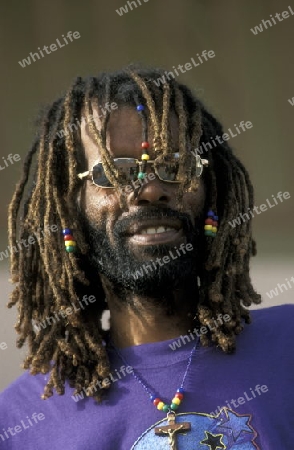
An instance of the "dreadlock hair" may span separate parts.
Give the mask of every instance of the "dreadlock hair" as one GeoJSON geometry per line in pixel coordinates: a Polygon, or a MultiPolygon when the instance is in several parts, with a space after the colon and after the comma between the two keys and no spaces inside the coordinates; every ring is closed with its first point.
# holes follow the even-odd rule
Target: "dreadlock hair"
{"type": "MultiPolygon", "coordinates": [[[[67,379],[77,394],[84,389],[100,402],[109,384],[103,381],[110,375],[110,367],[102,324],[96,322],[106,308],[102,286],[91,282],[93,274],[87,262],[88,245],[80,224],[77,202],[77,195],[82,183],[76,175],[86,167],[78,126],[71,126],[84,115],[99,148],[106,175],[117,189],[125,180],[114,165],[106,145],[106,131],[111,112],[105,110],[100,131],[92,117],[93,104],[99,111],[104,102],[114,101],[120,106],[135,106],[140,102],[146,106],[146,114],[142,115],[143,128],[152,130],[154,151],[163,159],[170,151],[170,111],[174,111],[179,121],[179,149],[181,164],[181,183],[178,195],[179,204],[184,191],[188,188],[194,156],[187,149],[196,148],[203,142],[209,142],[210,138],[223,134],[222,127],[187,87],[173,80],[156,83],[164,71],[130,66],[120,71],[83,79],[78,77],[65,95],[54,102],[43,114],[37,137],[24,163],[22,177],[15,190],[9,209],[9,241],[11,249],[15,242],[33,236],[36,242],[11,254],[11,281],[16,284],[8,306],[18,305],[19,317],[15,327],[19,337],[16,346],[21,347],[27,342],[29,351],[23,366],[33,374],[51,372],[42,398],[53,396],[53,390],[63,395],[67,379]],[[69,226],[73,229],[80,253],[66,253],[61,230],[69,226]],[[95,287],[96,302],[83,311],[78,307],[80,297],[95,287]],[[60,313],[63,317],[36,331],[33,322],[42,323],[60,313]],[[45,230],[54,223],[60,232],[39,234],[40,227],[45,230]],[[75,308],[72,314],[64,314],[69,307],[75,308]],[[96,320],[91,319],[94,307],[96,320]]],[[[206,346],[212,341],[228,353],[234,351],[236,335],[242,330],[242,321],[251,322],[247,307],[254,303],[260,303],[260,296],[253,289],[249,275],[249,260],[256,252],[249,220],[234,228],[227,223],[253,206],[253,189],[246,169],[233,154],[226,141],[207,151],[205,157],[210,161],[203,177],[207,188],[206,205],[216,211],[219,217],[219,229],[215,238],[207,237],[200,278],[199,301],[194,303],[199,325],[211,326],[211,335],[201,335],[201,343],[206,346]],[[219,314],[228,314],[231,320],[215,329],[213,319],[219,314]]]]}

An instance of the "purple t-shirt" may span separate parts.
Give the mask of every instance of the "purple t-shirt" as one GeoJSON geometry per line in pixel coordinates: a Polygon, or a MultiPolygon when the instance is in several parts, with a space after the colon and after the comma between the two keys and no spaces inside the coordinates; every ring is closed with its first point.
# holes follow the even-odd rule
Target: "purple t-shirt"
{"type": "MultiPolygon", "coordinates": [[[[178,411],[176,423],[187,422],[191,423],[191,430],[174,435],[179,450],[294,450],[294,370],[293,339],[294,305],[284,305],[251,312],[254,321],[237,337],[237,353],[228,356],[215,347],[197,348],[185,381],[185,397],[178,411]]],[[[112,367],[113,384],[106,400],[100,406],[91,398],[73,397],[73,389],[67,388],[64,396],[55,395],[46,401],[40,399],[47,377],[43,375],[32,376],[26,373],[8,387],[0,396],[0,450],[170,450],[168,433],[158,437],[153,428],[167,425],[165,412],[158,411],[150,401],[146,392],[114,352],[110,352],[112,367]]],[[[120,351],[123,357],[164,401],[169,402],[180,385],[195,341],[190,336],[190,342],[186,339],[178,339],[126,348],[120,351]]]]}

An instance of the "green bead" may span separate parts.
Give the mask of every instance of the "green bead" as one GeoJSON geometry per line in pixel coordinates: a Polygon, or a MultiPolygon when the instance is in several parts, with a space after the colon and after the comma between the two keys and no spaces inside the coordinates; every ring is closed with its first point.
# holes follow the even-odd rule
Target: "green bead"
{"type": "Polygon", "coordinates": [[[138,175],[138,179],[144,179],[145,177],[145,173],[141,172],[139,172],[138,175]]]}
{"type": "Polygon", "coordinates": [[[162,410],[165,412],[168,412],[170,408],[169,406],[165,404],[166,405],[164,405],[162,410]]]}
{"type": "Polygon", "coordinates": [[[171,402],[170,409],[173,410],[177,410],[179,406],[179,405],[172,403],[171,402]]]}
{"type": "Polygon", "coordinates": [[[76,246],[68,246],[67,245],[66,250],[68,253],[72,253],[76,251],[76,246]]]}
{"type": "Polygon", "coordinates": [[[205,230],[204,232],[205,236],[215,236],[215,233],[210,230],[205,230]]]}

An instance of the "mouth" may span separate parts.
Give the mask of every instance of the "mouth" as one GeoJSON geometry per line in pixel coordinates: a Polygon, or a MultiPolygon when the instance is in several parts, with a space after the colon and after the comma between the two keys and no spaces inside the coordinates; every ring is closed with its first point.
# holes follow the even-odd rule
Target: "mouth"
{"type": "Polygon", "coordinates": [[[163,219],[159,220],[159,219],[154,220],[149,220],[143,221],[132,226],[127,230],[126,237],[132,242],[138,244],[144,245],[148,245],[163,244],[172,243],[183,237],[183,231],[182,224],[179,220],[163,219]]]}

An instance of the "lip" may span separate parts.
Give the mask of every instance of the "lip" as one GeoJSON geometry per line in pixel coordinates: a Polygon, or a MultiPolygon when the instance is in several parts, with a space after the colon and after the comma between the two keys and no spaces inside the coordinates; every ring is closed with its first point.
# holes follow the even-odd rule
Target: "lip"
{"type": "Polygon", "coordinates": [[[182,229],[178,230],[170,230],[162,233],[146,234],[135,234],[129,237],[129,241],[135,244],[140,245],[149,245],[170,244],[174,244],[181,240],[182,242],[183,234],[183,230],[182,229]]]}
{"type": "MultiPolygon", "coordinates": [[[[182,229],[182,224],[180,220],[174,219],[163,218],[161,219],[149,219],[141,221],[129,227],[125,234],[128,236],[137,235],[139,235],[143,229],[151,227],[153,228],[157,228],[161,226],[172,228],[174,228],[176,232],[177,232],[182,229]]],[[[169,231],[168,231],[164,233],[159,233],[157,234],[162,234],[169,233],[169,231]]]]}
{"type": "Polygon", "coordinates": [[[161,219],[150,219],[139,222],[141,223],[134,224],[127,230],[126,235],[132,243],[139,245],[153,245],[173,243],[183,238],[183,230],[181,221],[174,219],[163,218],[161,219]],[[173,229],[161,233],[147,234],[140,234],[142,230],[150,227],[157,228],[161,226],[168,227],[173,229]]]}

